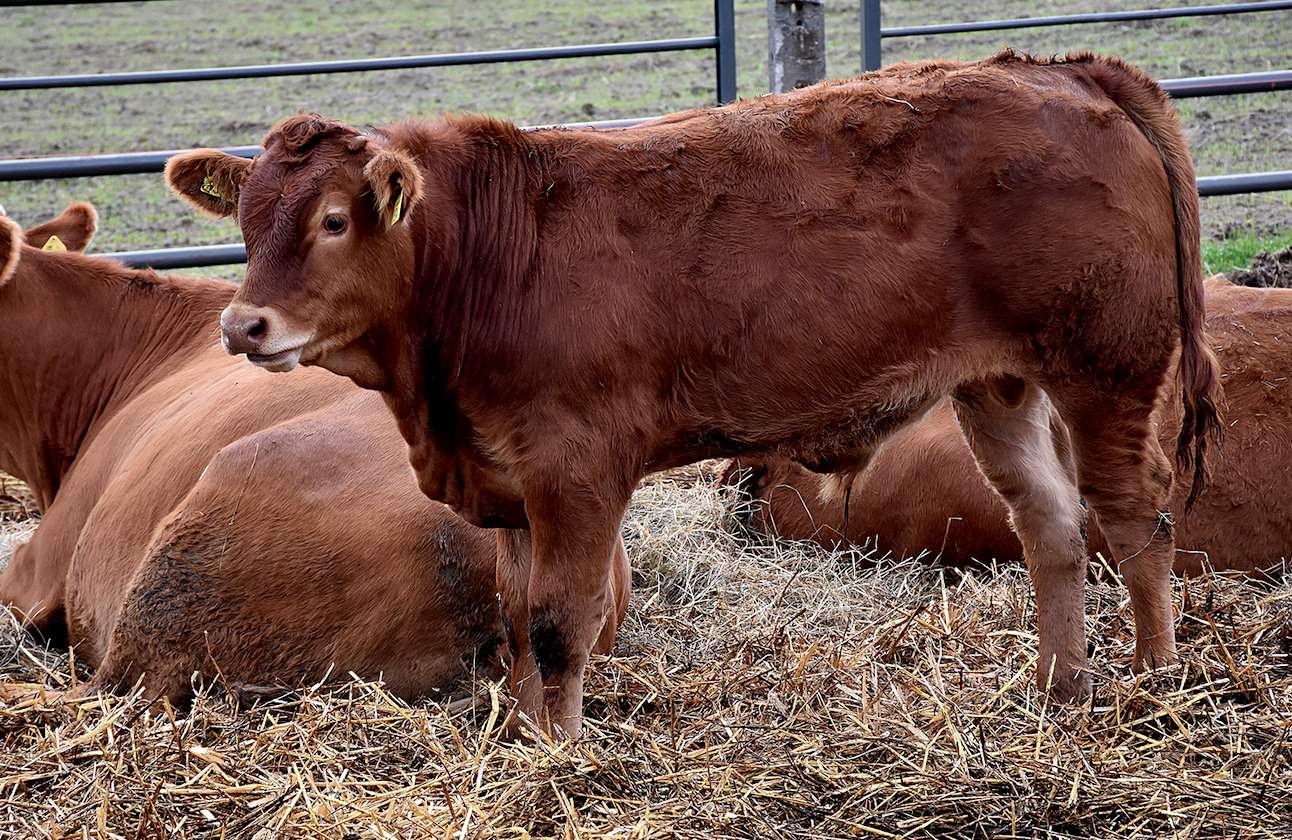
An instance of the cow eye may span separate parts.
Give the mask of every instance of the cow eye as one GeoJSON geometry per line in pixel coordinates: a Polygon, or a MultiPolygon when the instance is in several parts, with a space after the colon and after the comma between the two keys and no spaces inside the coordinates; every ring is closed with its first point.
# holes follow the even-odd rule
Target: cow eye
{"type": "Polygon", "coordinates": [[[346,220],[341,216],[333,214],[327,216],[324,221],[324,226],[327,231],[334,234],[338,234],[344,231],[346,226],[346,220]]]}

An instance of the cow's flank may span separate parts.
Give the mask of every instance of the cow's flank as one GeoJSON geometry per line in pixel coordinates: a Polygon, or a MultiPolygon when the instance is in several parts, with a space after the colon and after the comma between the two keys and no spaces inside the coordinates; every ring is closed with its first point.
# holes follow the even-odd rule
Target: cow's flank
{"type": "MultiPolygon", "coordinates": [[[[199,152],[209,171],[239,168],[238,216],[248,248],[247,278],[221,319],[227,347],[272,370],[319,364],[381,390],[400,424],[421,488],[473,520],[531,529],[533,560],[499,570],[527,578],[509,583],[512,632],[544,661],[514,663],[514,674],[542,673],[544,709],[520,706],[546,726],[579,732],[584,669],[602,616],[614,540],[631,491],[645,473],[721,454],[773,455],[832,470],[861,471],[876,446],[948,395],[980,465],[1008,507],[1025,546],[1038,606],[1040,683],[1065,699],[1089,690],[1083,608],[1085,496],[1123,568],[1137,624],[1136,669],[1174,661],[1175,647],[1169,592],[1171,463],[1153,433],[1152,417],[1175,354],[1181,354],[1179,393],[1189,414],[1176,450],[1203,467],[1203,441],[1215,428],[1216,364],[1202,340],[1201,270],[1192,164],[1167,96],[1146,75],[1118,61],[1084,55],[1046,62],[1006,53],[983,62],[915,64],[617,130],[521,130],[485,116],[402,123],[366,132],[314,116],[288,119],[265,138],[265,153],[249,166],[199,152]],[[370,163],[388,152],[413,161],[420,173],[415,205],[394,214],[389,179],[374,185],[370,163]],[[1064,420],[1060,437],[1048,421],[1053,411],[1064,420]]],[[[196,178],[171,176],[173,186],[193,200],[196,178]]]]}
{"type": "MultiPolygon", "coordinates": [[[[829,549],[849,544],[903,557],[923,554],[934,562],[950,565],[1021,561],[1024,550],[1008,524],[1008,511],[977,468],[948,401],[886,441],[859,476],[844,484],[849,490],[820,494],[821,477],[784,459],[734,459],[724,472],[723,483],[737,486],[748,496],[737,508],[755,530],[791,539],[812,540],[829,549]]],[[[1285,514],[1285,500],[1292,496],[1292,388],[1287,387],[1292,368],[1292,290],[1242,288],[1217,277],[1206,282],[1206,323],[1208,339],[1225,371],[1226,439],[1222,457],[1211,459],[1208,486],[1176,530],[1175,574],[1186,576],[1215,571],[1263,575],[1283,570],[1292,554],[1292,522],[1285,514]]],[[[1183,409],[1168,392],[1158,427],[1158,438],[1166,449],[1177,439],[1183,409]]],[[[1190,488],[1188,471],[1178,473],[1171,508],[1183,509],[1190,488]]],[[[1107,550],[1096,520],[1089,523],[1090,556],[1107,550]]]]}

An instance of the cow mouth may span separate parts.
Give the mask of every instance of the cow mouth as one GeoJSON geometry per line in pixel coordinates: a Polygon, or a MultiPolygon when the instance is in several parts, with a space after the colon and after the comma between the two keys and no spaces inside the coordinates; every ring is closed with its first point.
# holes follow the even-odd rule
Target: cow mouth
{"type": "Polygon", "coordinates": [[[295,368],[300,361],[305,345],[304,344],[270,354],[263,354],[247,353],[246,357],[249,362],[257,366],[273,372],[286,372],[295,368]]]}

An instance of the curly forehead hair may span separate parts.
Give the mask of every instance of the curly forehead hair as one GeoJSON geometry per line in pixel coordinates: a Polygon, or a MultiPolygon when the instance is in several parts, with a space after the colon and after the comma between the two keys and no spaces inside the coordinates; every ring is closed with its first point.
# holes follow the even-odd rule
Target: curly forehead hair
{"type": "Polygon", "coordinates": [[[335,137],[344,138],[352,138],[361,145],[366,138],[360,131],[342,122],[311,113],[295,115],[284,119],[275,124],[264,137],[262,144],[266,150],[270,149],[272,144],[278,143],[287,154],[294,156],[302,155],[322,140],[335,137]]]}

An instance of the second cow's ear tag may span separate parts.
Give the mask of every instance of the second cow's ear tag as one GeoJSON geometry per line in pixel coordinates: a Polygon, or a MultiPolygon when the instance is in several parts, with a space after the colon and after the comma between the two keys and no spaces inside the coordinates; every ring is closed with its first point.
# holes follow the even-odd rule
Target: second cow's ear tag
{"type": "Polygon", "coordinates": [[[42,247],[42,251],[51,251],[64,252],[68,250],[66,246],[57,235],[51,235],[42,247]]]}
{"type": "Polygon", "coordinates": [[[200,188],[201,192],[223,201],[223,197],[216,188],[210,176],[206,174],[203,178],[200,188]]]}

